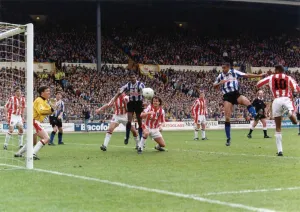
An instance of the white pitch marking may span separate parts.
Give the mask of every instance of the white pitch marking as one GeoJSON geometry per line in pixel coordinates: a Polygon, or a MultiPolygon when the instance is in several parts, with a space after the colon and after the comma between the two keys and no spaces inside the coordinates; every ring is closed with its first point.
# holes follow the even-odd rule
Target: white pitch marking
{"type": "MultiPolygon", "coordinates": [[[[238,153],[238,154],[226,152],[216,152],[208,151],[194,150],[188,149],[190,150],[180,149],[169,149],[169,151],[175,151],[192,152],[196,152],[210,154],[224,155],[231,156],[238,156],[255,157],[261,157],[274,158],[278,158],[278,156],[266,155],[258,155],[254,154],[238,153]]],[[[88,144],[70,143],[71,145],[88,146],[100,146],[100,144],[88,144]]],[[[283,156],[285,157],[280,157],[280,159],[295,159],[300,160],[300,157],[288,156],[283,156]]],[[[128,148],[132,149],[135,147],[127,146],[109,145],[109,147],[124,148],[128,148]]]]}
{"type": "Polygon", "coordinates": [[[293,190],[299,190],[300,188],[300,187],[290,187],[286,188],[275,188],[265,189],[249,190],[232,191],[216,192],[212,192],[203,194],[201,194],[205,196],[218,195],[235,194],[249,193],[253,193],[268,192],[276,191],[293,190]]]}
{"type": "MultiPolygon", "coordinates": [[[[164,190],[150,188],[128,184],[106,180],[95,178],[84,176],[76,175],[65,173],[55,171],[40,169],[33,169],[34,171],[46,173],[56,175],[69,177],[84,180],[97,182],[126,188],[131,189],[149,192],[171,196],[187,199],[195,200],[195,201],[207,203],[221,205],[233,208],[238,208],[250,211],[261,212],[276,212],[273,210],[262,208],[258,208],[245,205],[236,203],[225,202],[217,200],[209,199],[194,195],[175,192],[164,190]]],[[[15,166],[3,164],[0,164],[1,167],[1,165],[5,165],[9,167],[15,167],[15,166]]]]}

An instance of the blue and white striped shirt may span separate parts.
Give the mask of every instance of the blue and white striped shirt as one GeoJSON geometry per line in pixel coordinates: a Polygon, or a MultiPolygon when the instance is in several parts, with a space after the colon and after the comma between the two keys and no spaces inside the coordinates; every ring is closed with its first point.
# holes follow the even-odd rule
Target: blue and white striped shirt
{"type": "Polygon", "coordinates": [[[296,113],[299,113],[300,115],[300,98],[297,98],[295,101],[296,113]]]}
{"type": "Polygon", "coordinates": [[[129,82],[121,88],[121,93],[124,92],[128,92],[129,100],[130,101],[141,101],[143,100],[142,91],[145,86],[142,82],[138,81],[137,80],[135,84],[133,84],[130,82],[129,82]]]}
{"type": "Polygon", "coordinates": [[[234,69],[230,69],[225,75],[222,71],[222,73],[220,73],[216,79],[215,84],[218,83],[223,80],[229,80],[229,81],[221,85],[221,89],[224,95],[225,94],[232,92],[240,90],[239,89],[239,87],[238,78],[242,77],[246,74],[244,73],[234,69]]]}
{"type": "Polygon", "coordinates": [[[56,104],[55,117],[57,117],[61,114],[59,113],[63,113],[65,110],[64,102],[61,100],[57,101],[56,104]]]}

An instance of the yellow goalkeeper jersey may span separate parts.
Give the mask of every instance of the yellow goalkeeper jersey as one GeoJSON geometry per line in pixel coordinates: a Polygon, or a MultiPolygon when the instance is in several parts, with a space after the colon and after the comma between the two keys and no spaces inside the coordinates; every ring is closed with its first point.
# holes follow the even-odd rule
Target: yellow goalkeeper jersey
{"type": "Polygon", "coordinates": [[[42,123],[47,116],[52,114],[54,110],[51,107],[48,103],[47,100],[41,97],[37,97],[34,102],[33,105],[33,119],[38,121],[42,123]]]}

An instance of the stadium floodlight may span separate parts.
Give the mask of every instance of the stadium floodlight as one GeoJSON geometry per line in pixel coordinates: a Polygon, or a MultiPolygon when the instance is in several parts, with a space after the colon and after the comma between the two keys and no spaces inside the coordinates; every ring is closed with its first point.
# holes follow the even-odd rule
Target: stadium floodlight
{"type": "MultiPolygon", "coordinates": [[[[26,117],[25,141],[27,146],[27,152],[25,156],[25,165],[23,160],[14,158],[14,154],[18,149],[18,145],[14,145],[16,140],[14,134],[6,151],[1,146],[0,155],[0,167],[19,167],[25,166],[29,169],[33,169],[33,79],[33,72],[34,30],[33,24],[20,25],[0,22],[0,87],[2,94],[0,99],[1,109],[4,109],[5,102],[14,94],[14,88],[19,87],[21,88],[23,96],[25,96],[26,102],[26,106],[24,114],[26,117]]],[[[3,132],[7,131],[7,125],[3,124],[3,132]]],[[[4,137],[0,137],[0,144],[4,143],[4,137]]]]}

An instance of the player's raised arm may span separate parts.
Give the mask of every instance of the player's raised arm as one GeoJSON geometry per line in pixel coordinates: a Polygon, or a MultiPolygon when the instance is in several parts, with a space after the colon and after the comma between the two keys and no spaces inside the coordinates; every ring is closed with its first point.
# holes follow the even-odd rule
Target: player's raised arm
{"type": "Polygon", "coordinates": [[[242,77],[247,78],[260,78],[266,75],[264,74],[254,74],[244,73],[240,71],[234,69],[234,73],[236,74],[238,78],[242,77]]]}
{"type": "Polygon", "coordinates": [[[222,80],[221,77],[221,73],[216,79],[213,85],[214,88],[218,88],[218,86],[219,86],[229,81],[230,80],[222,80]]]}
{"type": "Polygon", "coordinates": [[[110,102],[106,104],[99,108],[94,111],[98,114],[102,111],[106,110],[106,109],[111,107],[115,104],[114,103],[116,100],[122,93],[119,93],[119,92],[109,101],[110,102]]]}
{"type": "Polygon", "coordinates": [[[269,83],[271,78],[271,76],[270,76],[268,77],[267,77],[261,80],[257,83],[256,87],[259,88],[269,83]]]}
{"type": "Polygon", "coordinates": [[[149,115],[154,115],[155,113],[156,112],[149,110],[151,109],[151,105],[149,105],[141,114],[140,116],[141,118],[145,118],[149,115]]]}

